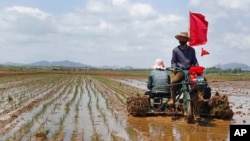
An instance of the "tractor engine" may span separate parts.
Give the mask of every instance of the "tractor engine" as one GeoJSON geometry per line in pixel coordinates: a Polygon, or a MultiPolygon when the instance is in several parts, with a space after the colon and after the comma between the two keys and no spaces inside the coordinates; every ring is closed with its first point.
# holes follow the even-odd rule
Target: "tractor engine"
{"type": "Polygon", "coordinates": [[[206,99],[210,99],[211,95],[211,89],[207,82],[206,78],[203,75],[204,71],[204,67],[200,66],[195,66],[191,67],[189,71],[189,75],[190,85],[192,89],[202,89],[202,91],[204,90],[203,98],[206,99]]]}
{"type": "Polygon", "coordinates": [[[200,66],[194,66],[190,68],[189,72],[189,76],[191,88],[193,88],[197,85],[205,85],[207,84],[206,80],[203,75],[202,75],[204,71],[204,67],[200,66]]]}

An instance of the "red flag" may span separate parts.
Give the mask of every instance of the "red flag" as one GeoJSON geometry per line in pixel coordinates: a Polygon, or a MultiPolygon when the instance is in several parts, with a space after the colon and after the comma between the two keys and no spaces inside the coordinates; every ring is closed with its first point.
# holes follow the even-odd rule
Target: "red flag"
{"type": "Polygon", "coordinates": [[[206,55],[210,54],[209,53],[208,51],[202,48],[201,52],[201,56],[206,55]]]}
{"type": "Polygon", "coordinates": [[[190,11],[190,38],[191,38],[189,42],[189,45],[192,46],[202,45],[206,43],[207,41],[207,37],[208,23],[205,19],[205,16],[201,15],[203,14],[195,13],[191,13],[190,11]]]}

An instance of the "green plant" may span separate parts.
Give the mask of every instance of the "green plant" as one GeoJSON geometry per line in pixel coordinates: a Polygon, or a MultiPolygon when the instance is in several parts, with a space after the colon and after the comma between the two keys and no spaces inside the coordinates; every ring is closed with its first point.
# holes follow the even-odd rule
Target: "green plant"
{"type": "Polygon", "coordinates": [[[217,91],[216,90],[215,96],[220,96],[219,92],[217,91]]]}
{"type": "Polygon", "coordinates": [[[9,95],[7,101],[8,99],[8,103],[12,103],[13,101],[13,97],[9,95]]]}

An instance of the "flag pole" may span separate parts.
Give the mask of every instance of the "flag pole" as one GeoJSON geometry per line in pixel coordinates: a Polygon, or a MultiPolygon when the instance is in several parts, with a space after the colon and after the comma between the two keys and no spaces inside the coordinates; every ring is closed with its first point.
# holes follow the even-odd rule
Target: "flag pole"
{"type": "MultiPolygon", "coordinates": [[[[189,38],[190,39],[191,38],[190,35],[190,15],[191,11],[189,11],[188,20],[188,32],[189,36],[188,34],[189,38]]],[[[189,39],[189,47],[190,45],[190,41],[189,39]]]]}
{"type": "Polygon", "coordinates": [[[190,36],[190,15],[191,11],[189,11],[188,20],[189,22],[188,26],[189,34],[190,36]]]}

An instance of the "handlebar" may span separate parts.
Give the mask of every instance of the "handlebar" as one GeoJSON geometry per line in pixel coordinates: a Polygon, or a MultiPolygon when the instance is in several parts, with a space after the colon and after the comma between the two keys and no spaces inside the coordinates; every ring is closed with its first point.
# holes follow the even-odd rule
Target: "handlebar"
{"type": "Polygon", "coordinates": [[[179,67],[166,67],[168,68],[164,68],[166,69],[164,70],[171,71],[173,72],[175,68],[176,71],[185,71],[185,70],[179,67]]]}
{"type": "Polygon", "coordinates": [[[168,67],[164,69],[168,71],[173,71],[175,69],[172,67],[168,67]]]}

